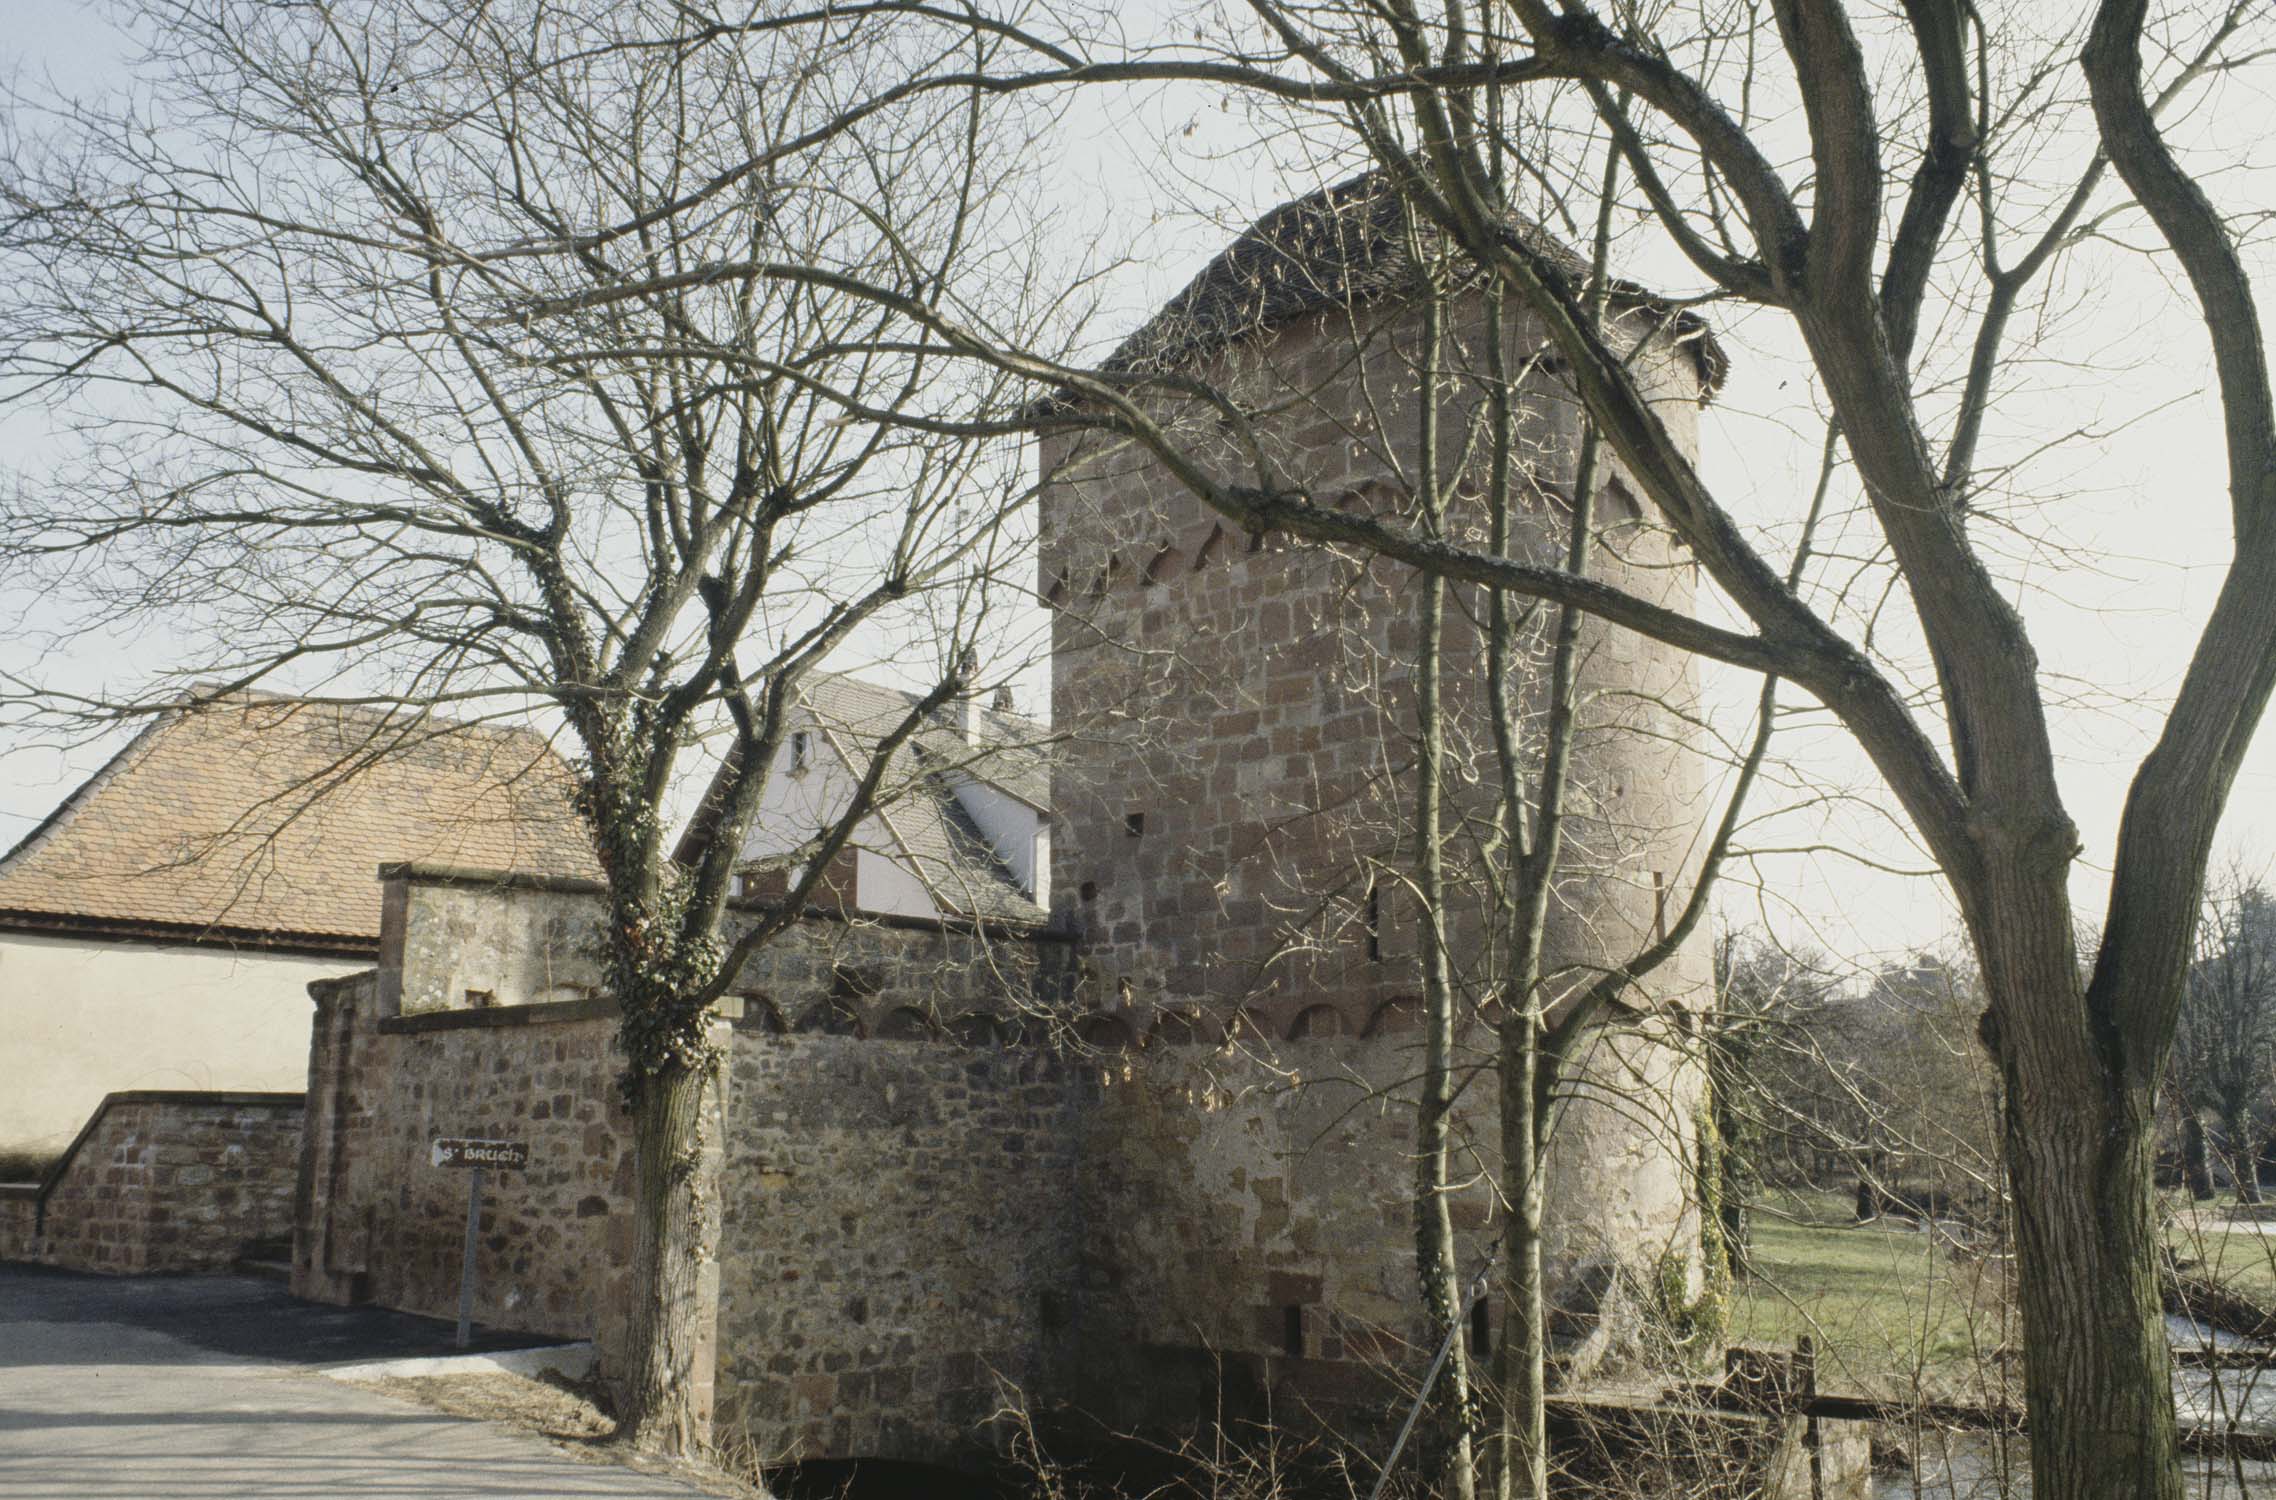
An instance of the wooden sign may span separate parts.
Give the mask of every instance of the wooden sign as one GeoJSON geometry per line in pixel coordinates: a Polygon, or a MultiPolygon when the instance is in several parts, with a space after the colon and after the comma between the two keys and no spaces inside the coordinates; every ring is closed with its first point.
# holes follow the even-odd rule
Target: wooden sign
{"type": "Polygon", "coordinates": [[[468,1200],[455,1344],[462,1349],[469,1347],[475,1296],[479,1222],[485,1169],[524,1169],[531,1156],[526,1142],[461,1138],[436,1138],[432,1143],[432,1165],[438,1168],[470,1168],[468,1200]]]}
{"type": "Polygon", "coordinates": [[[525,1169],[530,1155],[527,1142],[452,1138],[436,1138],[432,1145],[432,1165],[437,1167],[525,1169]]]}

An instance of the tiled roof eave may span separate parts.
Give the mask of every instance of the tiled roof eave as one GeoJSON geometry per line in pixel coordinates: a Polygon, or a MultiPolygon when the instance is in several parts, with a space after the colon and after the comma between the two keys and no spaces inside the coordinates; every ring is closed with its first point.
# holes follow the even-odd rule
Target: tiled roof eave
{"type": "Polygon", "coordinates": [[[145,942],[177,946],[248,948],[310,956],[368,959],[378,954],[378,938],[369,934],[285,930],[97,916],[84,913],[0,908],[0,933],[92,938],[116,942],[145,942]]]}

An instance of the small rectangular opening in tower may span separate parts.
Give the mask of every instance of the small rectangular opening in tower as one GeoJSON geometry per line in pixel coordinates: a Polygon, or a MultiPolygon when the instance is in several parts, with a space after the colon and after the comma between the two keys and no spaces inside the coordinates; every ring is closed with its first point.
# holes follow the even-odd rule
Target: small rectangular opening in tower
{"type": "Polygon", "coordinates": [[[1299,1304],[1289,1304],[1284,1307],[1283,1318],[1283,1351],[1285,1356],[1292,1359],[1304,1357],[1304,1326],[1303,1307],[1299,1304]]]}
{"type": "Polygon", "coordinates": [[[1145,816],[1143,812],[1131,811],[1126,814],[1125,822],[1126,834],[1134,838],[1143,836],[1145,825],[1145,816]]]}

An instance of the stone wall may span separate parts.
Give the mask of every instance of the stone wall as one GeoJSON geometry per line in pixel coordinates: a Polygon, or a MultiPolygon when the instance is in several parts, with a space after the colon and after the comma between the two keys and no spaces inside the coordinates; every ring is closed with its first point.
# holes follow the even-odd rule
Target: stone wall
{"type": "Polygon", "coordinates": [[[1052,1358],[1070,1330],[1075,1290],[1078,1067],[1045,1048],[815,1035],[766,1037],[746,1031],[737,1035],[725,1169],[719,1333],[722,1430],[747,1438],[767,1457],[853,1455],[939,1461],[991,1445],[985,1425],[1009,1389],[1048,1395],[1058,1381],[1052,1358]]]}
{"type": "MultiPolygon", "coordinates": [[[[1042,588],[1055,607],[1053,724],[1070,733],[1055,779],[1054,915],[1079,936],[1095,1035],[1232,1042],[1249,1051],[1359,1038],[1325,1066],[1377,1081],[1415,1071],[1422,923],[1411,889],[1419,592],[1411,571],[1334,549],[1239,533],[1137,447],[1096,436],[1053,436],[1041,444],[1042,588]]],[[[1689,891],[1710,806],[1690,721],[1695,672],[1684,654],[1592,619],[1579,624],[1577,720],[1563,849],[1544,942],[1549,1005],[1657,940],[1689,891]]],[[[1552,1298],[1587,1313],[1613,1260],[1635,1281],[1656,1278],[1669,1254],[1697,1287],[1696,1227],[1684,1188],[1701,1082],[1682,1049],[1684,1013],[1708,1003],[1710,978],[1704,930],[1621,998],[1640,1034],[1589,1045],[1565,1086],[1600,1103],[1567,1122],[1549,1192],[1552,1298]]],[[[1411,528],[1417,521],[1419,319],[1411,307],[1318,310],[1198,356],[1196,373],[1242,399],[1276,483],[1302,488],[1317,502],[1411,528]]],[[[1450,774],[1444,845],[1450,880],[1445,922],[1475,1061],[1491,1055],[1491,1006],[1508,981],[1490,893],[1505,865],[1491,792],[1498,784],[1477,590],[1447,599],[1443,675],[1450,774]]],[[[1562,553],[1578,444],[1577,416],[1532,321],[1514,313],[1504,329],[1523,442],[1512,553],[1545,561],[1562,553]]],[[[1441,352],[1446,530],[1472,546],[1484,540],[1479,428],[1484,334],[1475,297],[1453,303],[1441,352]]],[[[1648,522],[1614,462],[1597,493],[1594,577],[1678,611],[1690,608],[1696,569],[1665,530],[1648,522]]],[[[1172,1134],[1161,1152],[1098,1158],[1129,1193],[1149,1193],[1149,1173],[1191,1159],[1202,1180],[1259,1213],[1247,1150],[1294,1147],[1295,1117],[1235,1138],[1166,1104],[1143,1127],[1172,1134]]],[[[1534,610],[1516,642],[1515,698],[1529,786],[1538,785],[1553,614],[1534,610]]],[[[1681,444],[1695,442],[1700,371],[1686,352],[1654,344],[1636,366],[1681,444]]],[[[1165,399],[1157,415],[1212,468],[1248,479],[1250,462],[1211,411],[1165,399]]],[[[1153,1319],[1182,1318],[1239,1347],[1251,1310],[1191,1307],[1156,1278],[1141,1307],[1153,1319]]],[[[1292,1232],[1312,1207],[1347,1224],[1349,1185],[1330,1173],[1303,1183],[1278,1173],[1292,1232]]],[[[1304,1279],[1293,1244],[1235,1247],[1257,1271],[1278,1258],[1304,1279]]],[[[1376,1172],[1354,1139],[1339,1171],[1376,1172]]],[[[1393,1251],[1407,1242],[1404,1225],[1369,1225],[1393,1251]]],[[[1366,1147],[1404,1160],[1392,1130],[1366,1147]]],[[[1269,1066],[1232,1089],[1277,1087],[1269,1066]]],[[[1369,1304],[1381,1276],[1345,1280],[1369,1304]]]]}
{"type": "MultiPolygon", "coordinates": [[[[925,1182],[955,1180],[1007,1210],[1019,1176],[1069,1146],[1065,1131],[1021,1123],[1056,1106],[1046,1076],[1009,1081],[1042,1055],[996,1047],[1062,988],[1067,945],[1045,934],[992,935],[965,924],[813,914],[764,947],[719,1006],[714,1039],[730,1061],[707,1140],[726,1186],[721,1329],[747,1350],[772,1337],[739,1330],[787,1326],[811,1347],[785,1372],[747,1354],[729,1364],[731,1384],[825,1380],[892,1393],[864,1419],[863,1438],[892,1436],[911,1452],[937,1441],[993,1387],[969,1360],[948,1372],[938,1351],[956,1348],[1015,1364],[1031,1356],[1023,1333],[972,1343],[965,1335],[992,1319],[996,1291],[977,1283],[922,1305],[925,1258],[949,1244],[920,1223],[892,1218],[895,1205],[950,1202],[925,1182]],[[773,1295],[776,1284],[798,1279],[802,1292],[895,1255],[899,1292],[877,1293],[878,1326],[904,1330],[883,1346],[832,1321],[847,1310],[773,1295]],[[763,1207],[777,1194],[800,1202],[795,1241],[763,1207]],[[907,1159],[924,1120],[933,1122],[926,1149],[907,1159]],[[947,1401],[935,1386],[952,1373],[963,1381],[947,1401]],[[911,1066],[906,1077],[875,1071],[896,1058],[911,1066]]],[[[590,883],[490,877],[479,872],[388,866],[380,967],[367,974],[316,983],[306,1146],[295,1218],[294,1292],[307,1298],[455,1314],[468,1174],[431,1166],[430,1144],[438,1136],[511,1139],[531,1146],[529,1169],[488,1173],[477,1258],[476,1322],[619,1345],[631,1261],[634,1172],[629,1118],[618,1105],[615,1004],[595,992],[599,893],[590,883]]],[[[770,1444],[806,1434],[806,1418],[785,1415],[765,1428],[770,1444]]],[[[978,1258],[990,1219],[964,1221],[965,1258],[978,1258]]],[[[1010,1225],[993,1253],[1023,1257],[1026,1226],[1010,1225]]]]}
{"type": "MultiPolygon", "coordinates": [[[[771,1458],[868,1456],[956,1462],[1001,1439],[985,1425],[1008,1392],[1162,1430],[1183,1427],[1249,1395],[1292,1410],[1376,1403],[1426,1357],[1413,1293],[1410,1170],[1415,1032],[1275,1038],[1091,1015],[1083,1027],[1024,1025],[1067,993],[1063,942],[820,916],[792,927],[738,981],[715,1034],[728,1063],[712,1140],[722,1206],[712,1337],[719,1429],[771,1458]]],[[[466,1177],[428,1164],[435,1135],[503,1137],[531,1145],[531,1170],[493,1174],[481,1238],[478,1321],[616,1343],[631,1253],[629,1124],[615,1105],[614,1013],[606,999],[530,1002],[502,983],[482,1002],[404,1012],[386,970],[318,985],[294,1289],[447,1315],[454,1309],[466,1177]]],[[[1676,1047],[1641,1036],[1607,1038],[1593,1072],[1650,1084],[1621,1104],[1580,1099],[1568,1111],[1553,1172],[1584,1209],[1558,1216],[1546,1251],[1554,1273],[1576,1285],[1595,1269],[1691,1259],[1698,1235],[1684,1180],[1694,1076],[1676,1047]]],[[[421,944],[422,922],[520,944],[531,922],[574,936],[596,913],[591,892],[518,890],[494,913],[471,876],[398,873],[407,957],[426,950],[460,974],[487,960],[421,944]]],[[[1471,1265],[1498,1235],[1489,1188],[1497,1133],[1490,1082],[1480,1081],[1456,1121],[1467,1188],[1455,1208],[1471,1265]]]]}
{"type": "Polygon", "coordinates": [[[298,1094],[139,1091],[108,1094],[65,1153],[35,1188],[12,1187],[0,1210],[0,1258],[25,1259],[70,1269],[119,1274],[223,1270],[250,1253],[270,1252],[290,1235],[303,1101],[298,1094]]]}
{"type": "MultiPolygon", "coordinates": [[[[1410,867],[1417,583],[1409,570],[1277,536],[1241,534],[1131,444],[1056,436],[1041,444],[1041,587],[1055,607],[1052,722],[1070,734],[1054,782],[1054,915],[1082,937],[1086,960],[1146,1029],[1160,1012],[1197,1009],[1219,1026],[1247,1008],[1271,1036],[1326,1025],[1356,1035],[1419,992],[1417,917],[1400,878],[1410,867]]],[[[1686,655],[1591,619],[1580,626],[1581,702],[1564,872],[1551,913],[1550,960],[1594,968],[1651,940],[1668,892],[1682,892],[1704,814],[1701,761],[1683,715],[1696,698],[1686,655]]],[[[1412,527],[1417,318],[1397,310],[1316,313],[1207,357],[1197,372],[1264,412],[1254,434],[1282,483],[1303,487],[1317,502],[1412,527]]],[[[1478,843],[1493,827],[1478,789],[1493,787],[1478,593],[1459,589],[1448,603],[1444,670],[1454,782],[1446,824],[1459,958],[1484,959],[1482,897],[1461,889],[1484,879],[1478,843]]],[[[1525,465],[1513,551],[1559,555],[1578,432],[1571,401],[1537,362],[1541,332],[1517,316],[1506,334],[1511,369],[1535,371],[1519,394],[1525,465]]],[[[1665,531],[1646,523],[1614,463],[1602,485],[1593,577],[1674,609],[1690,608],[1696,569],[1665,531]]],[[[1639,367],[1681,443],[1696,441],[1698,374],[1684,354],[1657,349],[1639,367]]],[[[1531,755],[1539,754],[1549,617],[1538,611],[1518,640],[1516,703],[1531,755]]],[[[1210,412],[1172,408],[1156,414],[1212,468],[1245,477],[1246,460],[1210,412]]],[[[1653,1001],[1699,1003],[1707,978],[1704,944],[1694,944],[1646,987],[1653,1001]]],[[[1480,545],[1479,480],[1448,453],[1454,535],[1480,545]]],[[[1477,370],[1483,362],[1474,299],[1450,315],[1448,368],[1477,370]]],[[[1478,387],[1452,378],[1443,436],[1458,445],[1476,431],[1478,387]]]]}
{"type": "Polygon", "coordinates": [[[38,1244],[38,1183],[5,1183],[0,1185],[0,1261],[26,1261],[36,1258],[38,1244]]]}
{"type": "MultiPolygon", "coordinates": [[[[996,932],[963,920],[859,915],[818,907],[761,949],[735,978],[730,1009],[764,1031],[837,1031],[880,1036],[992,1031],[994,1022],[1061,1010],[1066,1002],[1070,943],[1063,934],[1014,930],[996,932]]],[[[601,1003],[601,887],[589,881],[533,878],[431,866],[384,865],[383,924],[375,1003],[383,1015],[459,1012],[582,1001],[601,1003]]],[[[757,899],[732,902],[727,923],[730,938],[771,906],[757,899]]]]}
{"type": "Polygon", "coordinates": [[[617,1103],[613,1013],[603,1004],[576,1002],[387,1014],[377,974],[312,985],[318,1008],[310,1071],[308,1144],[295,1216],[294,1293],[323,1302],[372,1302],[437,1316],[456,1316],[470,1172],[433,1166],[431,1144],[438,1137],[515,1140],[531,1147],[527,1170],[486,1170],[477,1253],[477,1323],[580,1339],[613,1337],[631,1261],[629,1120],[617,1103]]]}
{"type": "MultiPolygon", "coordinates": [[[[1117,1066],[1091,1068],[1078,1114],[1084,1137],[1077,1196],[1082,1225],[1082,1345],[1092,1353],[1092,1403],[1127,1423],[1174,1424],[1209,1410],[1222,1382],[1281,1411],[1379,1402],[1429,1361],[1414,1272],[1412,1186],[1416,1038],[1306,1039],[1271,1046],[1155,1046],[1117,1066]]],[[[1614,1333],[1598,1317],[1633,1309],[1634,1282],[1606,1297],[1611,1272],[1695,1259],[1699,1225],[1688,1194],[1686,1141],[1638,1129],[1634,1117],[1656,1108],[1648,1094],[1637,1104],[1577,1099],[1565,1113],[1550,1168],[1555,1194],[1586,1206],[1553,1216],[1543,1258],[1553,1284],[1567,1290],[1562,1350],[1573,1361],[1601,1358],[1614,1333]]],[[[1499,1175],[1498,1122],[1490,1079],[1481,1079],[1456,1107],[1453,1217],[1465,1276],[1484,1263],[1502,1233],[1491,1186],[1499,1175]]],[[[1503,1329],[1499,1286],[1490,1284],[1472,1318],[1490,1344],[1503,1329]]],[[[1616,1042],[1634,1066],[1667,1068],[1677,1054],[1639,1039],[1616,1042]]],[[[1698,1080],[1678,1065],[1653,1086],[1695,1092],[1698,1080]]]]}

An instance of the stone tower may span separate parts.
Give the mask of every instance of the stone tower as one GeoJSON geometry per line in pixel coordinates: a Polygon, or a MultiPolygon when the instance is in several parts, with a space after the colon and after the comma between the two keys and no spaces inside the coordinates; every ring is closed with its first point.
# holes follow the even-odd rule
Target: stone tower
{"type": "MultiPolygon", "coordinates": [[[[1209,1205],[1174,1223],[1103,1239],[1114,1313],[1148,1347],[1253,1348],[1305,1362],[1385,1351],[1416,1329],[1400,1085],[1418,1061],[1419,960],[1410,888],[1416,587],[1403,569],[1234,529],[1138,447],[1093,434],[1042,443],[1042,586],[1055,608],[1054,725],[1070,742],[1055,782],[1054,916],[1081,937],[1092,1040],[1143,1049],[1127,1076],[1156,1087],[1158,1107],[1132,1110],[1124,1180],[1093,1188],[1118,1217],[1186,1195],[1209,1205]]],[[[1424,326],[1416,265],[1433,253],[1377,178],[1366,175],[1280,207],[1251,227],[1114,355],[1112,367],[1133,374],[1196,375],[1237,396],[1250,430],[1165,390],[1144,398],[1188,445],[1243,478],[1260,463],[1316,501],[1414,521],[1424,326]]],[[[1674,1265],[1696,1275],[1698,1225],[1690,1183],[1701,1084],[1681,1042],[1710,977],[1703,947],[1658,970],[1584,1061],[1555,1151],[1548,1263],[1568,1305],[1588,1313],[1618,1264],[1651,1285],[1674,1265]]],[[[1582,634],[1583,717],[1568,858],[1552,916],[1552,955],[1574,981],[1635,950],[1689,887],[1707,807],[1687,720],[1693,679],[1679,653],[1591,622],[1582,634]]],[[[1481,804],[1462,790],[1490,786],[1477,596],[1450,596],[1445,674],[1457,784],[1447,818],[1450,858],[1470,883],[1452,923],[1456,965],[1479,1001],[1494,961],[1484,918],[1481,804]]],[[[1519,548],[1560,548],[1578,446],[1577,417],[1539,328],[1513,308],[1504,327],[1509,370],[1520,371],[1529,509],[1519,548]]],[[[1722,359],[1703,325],[1624,285],[1612,313],[1669,425],[1689,446],[1722,359]]],[[[1440,465],[1454,498],[1448,529],[1477,540],[1482,300],[1461,286],[1441,304],[1440,465]]],[[[1617,464],[1598,490],[1599,576],[1680,609],[1692,602],[1693,565],[1637,511],[1617,464]]],[[[1457,1208],[1473,1265],[1493,1236],[1491,1082],[1467,1091],[1464,1150],[1483,1172],[1457,1208]]],[[[1492,1026],[1474,1018],[1462,1040],[1474,1062],[1491,1061],[1492,1026]]],[[[1529,670],[1519,698],[1537,709],[1542,685],[1529,670]]],[[[1572,257],[1524,224],[1510,231],[1572,257]]],[[[1526,659],[1546,649],[1537,618],[1526,659]]]]}

